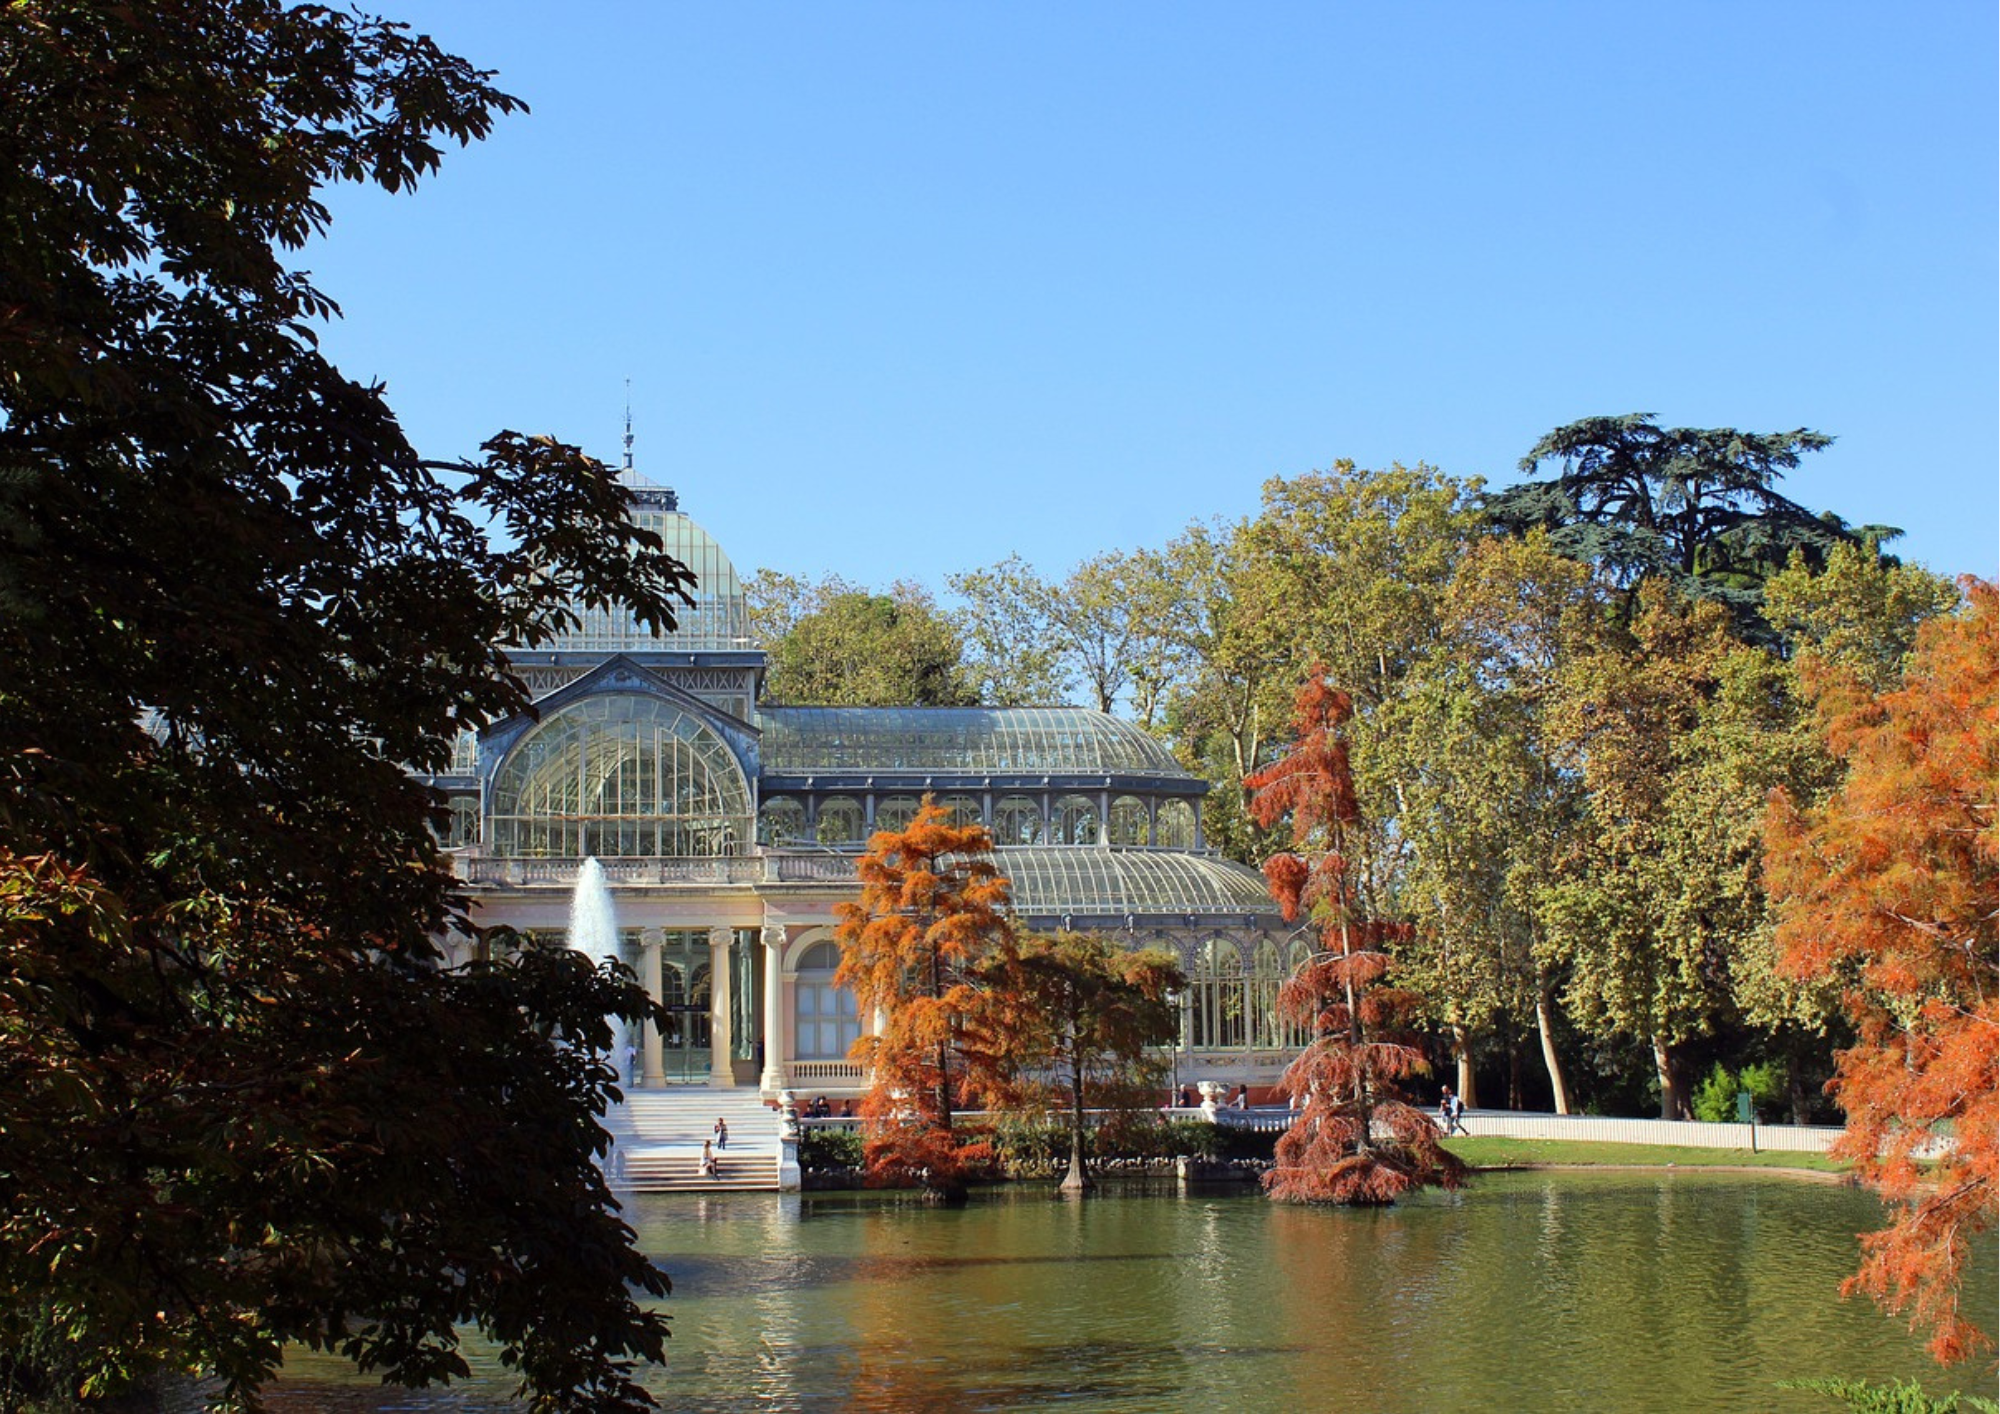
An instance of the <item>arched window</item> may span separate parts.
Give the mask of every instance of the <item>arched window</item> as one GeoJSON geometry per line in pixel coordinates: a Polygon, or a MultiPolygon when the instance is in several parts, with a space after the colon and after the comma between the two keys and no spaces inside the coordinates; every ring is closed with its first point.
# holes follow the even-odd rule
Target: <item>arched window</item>
{"type": "Polygon", "coordinates": [[[1116,797],[1111,804],[1109,823],[1109,842],[1114,845],[1144,846],[1150,843],[1150,823],[1146,802],[1139,797],[1127,795],[1116,797]]]}
{"type": "Polygon", "coordinates": [[[450,815],[447,830],[442,842],[445,848],[457,848],[476,845],[480,842],[480,807],[477,795],[453,795],[448,802],[450,815]]]}
{"type": "Polygon", "coordinates": [[[874,828],[877,832],[898,832],[904,829],[915,819],[921,803],[916,796],[899,795],[880,798],[875,807],[874,828]]]}
{"type": "Polygon", "coordinates": [[[1223,939],[1211,940],[1197,951],[1190,989],[1192,1046],[1196,1050],[1244,1049],[1247,1045],[1245,981],[1241,955],[1235,945],[1223,939]]]}
{"type": "Polygon", "coordinates": [[[1248,993],[1252,1047],[1258,1049],[1276,1049],[1285,1046],[1285,1028],[1278,1011],[1278,992],[1286,975],[1282,956],[1276,942],[1267,938],[1259,942],[1254,951],[1248,993]]]}
{"type": "Polygon", "coordinates": [[[662,959],[662,1002],[669,1010],[666,1024],[661,1031],[663,1045],[669,1050],[704,1052],[711,1046],[711,999],[710,968],[705,964],[689,966],[687,962],[670,955],[662,959]]]}
{"type": "Polygon", "coordinates": [[[765,801],[759,813],[759,836],[765,845],[775,848],[783,848],[807,838],[806,812],[802,803],[794,797],[774,796],[765,801]]]}
{"type": "Polygon", "coordinates": [[[1185,800],[1171,799],[1159,803],[1156,819],[1155,843],[1163,848],[1192,849],[1195,844],[1195,818],[1193,807],[1185,800]]]}
{"type": "Polygon", "coordinates": [[[845,796],[829,796],[819,801],[815,837],[819,844],[837,848],[857,846],[864,842],[865,818],[861,801],[845,796]]]}
{"type": "Polygon", "coordinates": [[[853,992],[834,986],[833,977],[841,958],[837,948],[831,941],[816,943],[801,956],[795,973],[794,1008],[795,1060],[844,1060],[861,1031],[853,992]]]}
{"type": "Polygon", "coordinates": [[[1100,841],[1100,817],[1097,802],[1086,795],[1067,795],[1058,798],[1054,805],[1052,842],[1059,844],[1094,845],[1100,841]]]}
{"type": "Polygon", "coordinates": [[[968,795],[948,795],[939,798],[937,803],[951,812],[951,823],[957,827],[981,823],[983,819],[983,807],[979,797],[968,795]]]}
{"type": "Polygon", "coordinates": [[[491,848],[500,856],[607,857],[715,856],[738,853],[752,832],[750,794],[744,775],[724,740],[696,716],[657,699],[629,694],[585,698],[549,715],[518,742],[494,777],[491,848]]]}
{"type": "MultiPolygon", "coordinates": [[[[1286,951],[1286,978],[1295,975],[1311,959],[1314,950],[1311,944],[1303,939],[1294,939],[1286,951]]],[[[1311,1025],[1288,1021],[1284,1028],[1282,1044],[1291,1049],[1301,1049],[1312,1040],[1311,1025]]]]}
{"type": "Polygon", "coordinates": [[[995,807],[992,831],[996,845],[1005,846],[1042,844],[1045,840],[1044,822],[1039,801],[1031,797],[1012,796],[1002,798],[995,807]]]}

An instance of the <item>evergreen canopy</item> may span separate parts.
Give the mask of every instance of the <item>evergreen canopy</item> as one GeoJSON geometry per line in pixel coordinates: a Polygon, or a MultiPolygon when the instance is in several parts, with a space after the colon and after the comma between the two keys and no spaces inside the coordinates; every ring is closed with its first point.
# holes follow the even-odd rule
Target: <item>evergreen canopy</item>
{"type": "Polygon", "coordinates": [[[1600,566],[1627,588],[1651,578],[1664,578],[1684,594],[1723,600],[1743,625],[1759,626],[1762,581],[1784,568],[1795,550],[1817,567],[1834,544],[1887,541],[1901,532],[1887,526],[1850,527],[1832,513],[1816,515],[1774,489],[1784,473],[1797,468],[1803,454],[1825,449],[1834,438],[1805,428],[1762,435],[1730,429],[1660,428],[1651,414],[1589,417],[1548,432],[1521,460],[1520,470],[1531,475],[1551,460],[1561,463],[1560,475],[1507,488],[1486,496],[1483,507],[1496,525],[1517,535],[1540,527],[1560,554],[1600,566]]]}

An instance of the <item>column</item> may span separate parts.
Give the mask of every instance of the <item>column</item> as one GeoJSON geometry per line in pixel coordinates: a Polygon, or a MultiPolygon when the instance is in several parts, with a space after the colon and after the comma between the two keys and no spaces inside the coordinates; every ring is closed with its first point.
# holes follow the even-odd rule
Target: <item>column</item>
{"type": "MultiPolygon", "coordinates": [[[[641,981],[649,997],[657,1004],[663,1001],[662,949],[664,939],[659,929],[648,929],[641,934],[641,981]]],[[[663,1044],[657,1025],[649,1020],[644,1027],[642,1059],[644,1086],[657,1089],[665,1084],[663,1044]]]]}
{"type": "Polygon", "coordinates": [[[760,1086],[767,1095],[776,1095],[786,1088],[784,1056],[786,1048],[783,967],[784,928],[768,924],[762,929],[761,938],[764,947],[765,991],[764,1042],[765,1060],[760,1086]]]}
{"type": "Polygon", "coordinates": [[[710,1087],[733,1088],[732,977],[730,965],[730,950],[733,934],[730,928],[717,927],[709,929],[710,962],[711,1036],[710,1087]]]}

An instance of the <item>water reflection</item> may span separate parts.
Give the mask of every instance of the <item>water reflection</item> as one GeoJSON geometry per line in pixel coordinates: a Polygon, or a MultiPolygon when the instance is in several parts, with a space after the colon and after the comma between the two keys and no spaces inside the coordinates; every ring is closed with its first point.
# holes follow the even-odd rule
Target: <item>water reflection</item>
{"type": "MultiPolygon", "coordinates": [[[[1386,1211],[1313,1210],[1270,1205],[1255,1193],[1113,1192],[1076,1204],[1030,1189],[983,1195],[966,1209],[944,1211],[880,1194],[637,1199],[628,1218],[675,1281],[669,1361],[648,1382],[667,1409],[1016,1410],[1060,1404],[1079,1410],[1211,1408],[1237,1410],[1812,1410],[1812,1399],[1774,1389],[1777,1379],[1843,1374],[1883,1379],[1916,1375],[1938,1389],[1983,1387],[1982,1371],[1939,1377],[1901,1326],[1833,1292],[1855,1259],[1853,1234],[1880,1221],[1872,1199],[1848,1190],[1764,1177],[1572,1173],[1490,1176],[1466,1195],[1429,1197],[1386,1211]]],[[[460,1391],[394,1396],[334,1379],[332,1366],[301,1359],[272,1406],[280,1410],[493,1409],[512,1385],[482,1354],[482,1379],[460,1391]]],[[[1967,1292],[1994,1322],[1995,1266],[1990,1238],[1967,1292]]]]}

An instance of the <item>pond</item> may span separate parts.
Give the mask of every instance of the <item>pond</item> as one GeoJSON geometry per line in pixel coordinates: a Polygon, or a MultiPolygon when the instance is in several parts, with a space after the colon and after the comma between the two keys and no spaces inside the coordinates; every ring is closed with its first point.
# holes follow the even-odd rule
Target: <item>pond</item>
{"type": "MultiPolygon", "coordinates": [[[[1270,1204],[1253,1189],[1116,1188],[1078,1204],[1026,1186],[985,1192],[957,1211],[877,1194],[641,1196],[630,1213],[644,1246],[674,1277],[669,1363],[650,1374],[649,1388],[668,1410],[1080,1410],[1831,1410],[1821,1398],[1775,1389],[1779,1379],[1919,1376],[1933,1389],[1992,1393],[1985,1362],[1940,1374],[1901,1323],[1835,1291],[1856,1260],[1855,1233],[1880,1225],[1877,1203],[1854,1189],[1781,1177],[1706,1173],[1565,1171],[1484,1176],[1460,1195],[1428,1195],[1384,1211],[1302,1209],[1270,1204]]],[[[503,1409],[511,1380],[481,1351],[476,1381],[447,1391],[391,1392],[341,1376],[333,1363],[300,1357],[271,1401],[279,1411],[503,1409]]],[[[1967,1291],[1981,1325],[1994,1329],[1995,1263],[1990,1233],[1967,1291]]]]}

